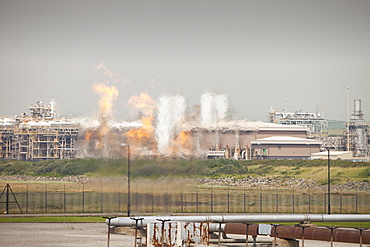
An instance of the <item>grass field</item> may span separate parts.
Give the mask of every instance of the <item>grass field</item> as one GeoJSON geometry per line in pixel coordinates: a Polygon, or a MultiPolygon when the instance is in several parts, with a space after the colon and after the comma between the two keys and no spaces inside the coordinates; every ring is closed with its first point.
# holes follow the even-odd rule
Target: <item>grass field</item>
{"type": "Polygon", "coordinates": [[[67,217],[44,216],[46,217],[0,217],[0,223],[100,223],[105,222],[105,219],[101,217],[71,217],[65,216],[67,217]]]}
{"type": "MultiPolygon", "coordinates": [[[[305,189],[300,191],[293,185],[280,188],[251,188],[227,186],[206,186],[199,184],[200,178],[207,177],[217,178],[232,177],[236,178],[251,177],[274,177],[315,179],[322,185],[326,185],[327,179],[327,161],[323,160],[255,160],[249,161],[219,160],[132,160],[131,199],[132,211],[139,213],[273,213],[325,213],[327,201],[327,191],[322,188],[313,190],[305,189]]],[[[89,175],[90,183],[85,184],[66,182],[26,181],[0,181],[2,189],[9,182],[22,207],[26,213],[97,213],[122,212],[126,211],[128,193],[126,160],[88,159],[83,160],[65,160],[34,163],[30,162],[8,161],[0,161],[0,174],[12,175],[23,174],[42,176],[61,176],[67,174],[89,175]]],[[[352,191],[338,191],[332,194],[332,203],[333,213],[370,213],[370,196],[369,191],[352,191]]],[[[331,161],[331,184],[338,184],[350,181],[357,181],[368,182],[370,177],[370,162],[359,162],[355,163],[341,160],[331,161]]],[[[19,211],[16,205],[12,205],[11,211],[19,211]]],[[[2,203],[0,210],[4,208],[2,203]]]]}

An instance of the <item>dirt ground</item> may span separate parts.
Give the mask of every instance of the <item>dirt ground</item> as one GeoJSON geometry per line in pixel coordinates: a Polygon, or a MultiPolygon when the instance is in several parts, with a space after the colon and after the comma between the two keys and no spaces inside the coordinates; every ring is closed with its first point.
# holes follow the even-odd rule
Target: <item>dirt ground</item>
{"type": "MultiPolygon", "coordinates": [[[[26,246],[31,247],[55,247],[86,247],[84,246],[96,247],[107,246],[107,225],[104,223],[0,223],[0,246],[15,247],[22,247],[26,246]]],[[[121,246],[133,246],[134,242],[134,238],[130,236],[111,234],[110,247],[121,246]]]]}
{"type": "MultiPolygon", "coordinates": [[[[104,223],[0,223],[0,246],[13,247],[22,247],[26,246],[31,247],[94,247],[108,246],[107,237],[107,225],[104,223]]],[[[134,237],[120,234],[111,234],[110,245],[111,247],[122,246],[126,247],[134,246],[134,237]]],[[[314,241],[305,240],[304,247],[325,247],[330,246],[330,242],[314,241]]],[[[358,244],[334,243],[334,247],[346,247],[359,246],[358,244]]],[[[222,244],[222,246],[244,246],[246,245],[241,243],[237,244],[232,244],[222,244]]],[[[270,240],[273,238],[265,237],[258,237],[256,241],[270,240]]],[[[245,236],[233,235],[233,237],[241,239],[245,236]]],[[[214,242],[213,247],[218,245],[214,242]]],[[[252,244],[247,245],[252,247],[252,244]]]]}

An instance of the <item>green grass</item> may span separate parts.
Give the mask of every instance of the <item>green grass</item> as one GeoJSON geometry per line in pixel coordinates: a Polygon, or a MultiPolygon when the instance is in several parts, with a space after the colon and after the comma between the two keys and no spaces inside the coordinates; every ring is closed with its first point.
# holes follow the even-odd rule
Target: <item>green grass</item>
{"type": "MultiPolygon", "coordinates": [[[[222,159],[218,160],[209,160],[191,159],[187,160],[171,159],[164,159],[160,160],[152,159],[136,159],[131,161],[131,177],[136,178],[182,177],[190,178],[209,177],[220,177],[229,176],[236,177],[255,176],[274,177],[279,176],[325,180],[327,175],[327,160],[321,160],[238,160],[240,161],[222,159]]],[[[75,175],[102,176],[125,176],[127,173],[127,159],[90,159],[58,160],[52,160],[39,162],[21,161],[0,161],[0,175],[24,175],[61,177],[75,175]]],[[[370,162],[353,162],[342,160],[331,160],[332,177],[336,182],[357,181],[370,181],[370,162]]]]}
{"type": "Polygon", "coordinates": [[[101,217],[60,217],[49,216],[45,217],[1,217],[0,219],[0,223],[104,223],[105,219],[101,217]]]}

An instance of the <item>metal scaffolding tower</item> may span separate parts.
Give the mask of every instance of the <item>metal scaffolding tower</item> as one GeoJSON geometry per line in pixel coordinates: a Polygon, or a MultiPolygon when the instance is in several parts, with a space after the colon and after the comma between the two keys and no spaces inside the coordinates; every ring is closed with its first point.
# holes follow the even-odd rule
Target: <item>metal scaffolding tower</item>
{"type": "Polygon", "coordinates": [[[75,158],[76,154],[76,149],[75,144],[78,137],[79,127],[67,119],[59,119],[55,118],[56,114],[55,104],[43,105],[39,101],[37,104],[30,106],[31,116],[27,116],[25,112],[21,116],[17,116],[13,119],[9,118],[4,118],[0,119],[0,159],[30,160],[35,161],[54,159],[68,159],[75,158]]]}

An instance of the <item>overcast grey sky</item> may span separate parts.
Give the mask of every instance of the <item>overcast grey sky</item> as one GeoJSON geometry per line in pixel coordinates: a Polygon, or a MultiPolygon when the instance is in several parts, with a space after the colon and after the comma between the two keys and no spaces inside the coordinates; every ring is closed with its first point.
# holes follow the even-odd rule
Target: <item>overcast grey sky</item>
{"type": "Polygon", "coordinates": [[[200,102],[200,96],[207,91],[227,94],[231,105],[238,114],[238,118],[248,118],[254,120],[266,120],[270,106],[281,111],[284,107],[284,99],[288,100],[288,110],[314,111],[317,105],[325,109],[325,118],[346,120],[346,88],[350,87],[350,109],[353,110],[353,98],[362,99],[362,108],[365,114],[365,119],[370,120],[370,0],[272,1],[240,1],[196,0],[146,1],[50,0],[0,0],[0,115],[12,116],[28,110],[28,106],[40,100],[46,103],[53,98],[59,103],[61,114],[78,116],[96,114],[98,107],[98,97],[92,89],[93,83],[107,81],[102,70],[95,70],[102,60],[106,68],[119,75],[118,82],[109,82],[119,88],[119,96],[114,107],[120,120],[127,117],[127,100],[133,95],[147,91],[154,99],[164,93],[184,95],[190,107],[200,102]]]}

